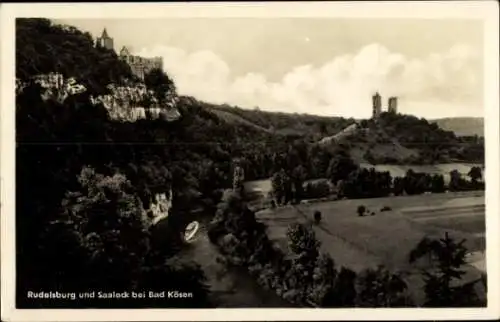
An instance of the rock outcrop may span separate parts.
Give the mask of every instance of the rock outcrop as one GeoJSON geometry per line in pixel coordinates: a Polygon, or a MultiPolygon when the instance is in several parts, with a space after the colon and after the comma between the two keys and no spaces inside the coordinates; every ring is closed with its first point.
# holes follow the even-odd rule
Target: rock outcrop
{"type": "Polygon", "coordinates": [[[153,91],[147,89],[144,84],[140,84],[133,86],[117,86],[111,83],[108,87],[111,94],[99,96],[92,99],[96,104],[101,103],[104,105],[112,119],[122,121],[134,121],[147,118],[154,119],[162,119],[168,121],[173,121],[179,118],[181,115],[176,107],[179,101],[179,99],[176,93],[168,93],[161,104],[154,95],[153,91]]]}
{"type": "Polygon", "coordinates": [[[168,195],[164,193],[155,194],[154,200],[151,202],[150,207],[148,212],[151,216],[152,224],[154,225],[163,219],[167,218],[170,212],[172,205],[172,191],[170,188],[168,195]]]}
{"type": "MultiPolygon", "coordinates": [[[[160,119],[171,122],[179,119],[181,115],[177,107],[179,100],[178,95],[174,92],[168,93],[160,103],[152,91],[147,89],[144,84],[139,83],[126,86],[118,86],[114,84],[108,84],[109,94],[96,96],[90,95],[90,100],[94,105],[101,104],[105,107],[110,118],[117,121],[126,122],[133,122],[142,119],[160,119]]],[[[39,85],[42,89],[41,96],[43,100],[47,100],[52,99],[62,104],[69,96],[84,93],[88,90],[84,85],[80,84],[73,78],[64,78],[62,74],[54,73],[49,73],[35,76],[26,83],[16,78],[16,95],[21,94],[30,83],[39,85]]]]}

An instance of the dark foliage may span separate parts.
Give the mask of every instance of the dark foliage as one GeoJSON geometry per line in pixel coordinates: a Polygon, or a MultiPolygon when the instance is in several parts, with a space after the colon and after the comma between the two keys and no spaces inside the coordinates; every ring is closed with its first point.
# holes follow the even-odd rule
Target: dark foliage
{"type": "Polygon", "coordinates": [[[475,183],[479,182],[477,181],[482,179],[482,171],[480,167],[475,166],[471,168],[468,174],[468,175],[473,183],[475,183]]]}
{"type": "Polygon", "coordinates": [[[332,194],[332,192],[328,183],[325,179],[320,181],[314,182],[310,182],[305,185],[304,192],[304,199],[316,199],[323,198],[327,197],[332,194]]]}
{"type": "Polygon", "coordinates": [[[470,181],[462,177],[462,174],[455,170],[450,171],[450,181],[448,186],[450,191],[456,191],[479,190],[485,190],[485,183],[478,180],[482,178],[482,173],[480,167],[472,167],[468,174],[471,179],[470,181]]]}
{"type": "Polygon", "coordinates": [[[424,288],[426,296],[426,301],[425,306],[430,307],[473,307],[483,305],[474,290],[474,286],[479,280],[468,283],[461,282],[461,279],[465,273],[465,271],[467,248],[464,246],[465,240],[457,242],[445,232],[445,237],[437,240],[425,238],[409,253],[409,261],[412,263],[425,256],[431,259],[431,266],[423,272],[425,277],[425,284],[424,288]]]}
{"type": "Polygon", "coordinates": [[[316,224],[319,224],[322,218],[322,215],[320,211],[315,211],[314,214],[314,220],[316,224]]]}
{"type": "Polygon", "coordinates": [[[339,192],[341,196],[349,198],[370,198],[387,196],[391,191],[392,178],[389,172],[377,172],[374,168],[368,169],[363,169],[359,169],[350,173],[347,178],[343,183],[339,192]]]}
{"type": "Polygon", "coordinates": [[[379,122],[385,133],[390,137],[395,139],[405,147],[418,150],[420,156],[416,159],[410,160],[406,160],[406,163],[422,164],[443,163],[452,161],[471,162],[484,162],[484,138],[472,137],[458,137],[451,131],[446,131],[440,128],[436,123],[430,122],[423,118],[418,118],[414,116],[388,113],[382,113],[379,122]]]}
{"type": "Polygon", "coordinates": [[[408,307],[413,305],[413,304],[407,292],[408,287],[405,281],[397,274],[393,274],[383,267],[378,267],[376,270],[372,269],[368,269],[362,272],[358,278],[357,284],[358,288],[358,297],[357,301],[360,307],[408,307]]]}
{"type": "Polygon", "coordinates": [[[175,93],[175,85],[171,78],[167,75],[160,69],[153,69],[148,73],[144,76],[144,82],[148,89],[152,90],[155,94],[159,101],[162,102],[165,98],[168,93],[175,93]]]}
{"type": "Polygon", "coordinates": [[[330,162],[327,172],[327,177],[335,184],[340,180],[346,180],[352,172],[357,171],[358,167],[348,154],[348,152],[343,148],[339,148],[336,152],[330,162]]]}
{"type": "Polygon", "coordinates": [[[221,106],[213,106],[213,108],[222,111],[229,112],[238,116],[247,121],[251,122],[276,134],[290,135],[298,137],[306,136],[316,141],[325,136],[334,135],[350,124],[355,120],[352,119],[325,117],[313,115],[300,114],[293,114],[244,109],[227,105],[221,106]]]}
{"type": "Polygon", "coordinates": [[[94,42],[90,34],[82,32],[75,27],[53,24],[49,19],[17,18],[16,23],[16,77],[25,81],[32,76],[40,74],[47,74],[53,72],[61,73],[66,77],[74,77],[78,82],[83,84],[93,93],[104,93],[108,83],[121,83],[126,79],[133,79],[130,68],[126,63],[119,60],[115,52],[107,49],[94,46],[94,42]]]}
{"type": "MultiPolygon", "coordinates": [[[[119,83],[130,76],[127,70],[120,72],[121,64],[115,54],[94,48],[90,37],[73,28],[55,25],[43,19],[19,19],[17,23],[18,41],[17,74],[26,81],[39,73],[59,72],[68,77],[74,76],[90,88],[89,92],[70,97],[63,102],[41,99],[40,87],[32,83],[16,97],[16,123],[17,149],[16,198],[17,222],[16,226],[17,264],[17,304],[21,307],[56,304],[26,302],[26,290],[55,289],[57,284],[69,291],[87,290],[96,285],[103,285],[123,289],[133,289],[146,282],[137,267],[154,271],[161,280],[181,282],[190,275],[169,268],[164,261],[178,251],[180,231],[192,210],[203,207],[209,215],[221,196],[217,191],[229,184],[228,175],[231,142],[216,133],[221,133],[211,113],[204,113],[198,102],[183,98],[179,106],[182,117],[175,122],[144,120],[133,123],[120,123],[109,120],[104,106],[91,104],[89,94],[103,91],[109,82],[119,83]],[[147,209],[155,193],[167,193],[171,187],[173,191],[174,205],[165,228],[158,232],[146,230],[130,244],[119,248],[108,248],[114,255],[95,253],[92,249],[107,251],[99,240],[109,233],[111,238],[125,238],[131,234],[119,226],[124,223],[122,219],[116,222],[106,222],[108,233],[92,233],[98,226],[87,223],[94,214],[105,213],[110,217],[125,215],[122,200],[136,200],[133,208],[134,218],[147,209]],[[81,169],[91,166],[99,176],[103,176],[103,184],[120,173],[129,183],[121,185],[129,197],[117,199],[114,184],[102,194],[92,195],[87,183],[83,186],[78,180],[81,169]],[[204,145],[187,149],[179,143],[213,141],[213,137],[221,138],[210,150],[204,145]],[[103,261],[113,256],[120,269],[114,269],[103,261]],[[106,195],[108,200],[117,200],[116,208],[98,200],[106,195]],[[77,199],[67,197],[69,192],[79,192],[88,199],[77,199]],[[145,255],[138,255],[145,250],[134,248],[148,244],[145,255]],[[133,262],[141,258],[145,261],[139,265],[133,262]],[[37,53],[30,56],[25,55],[31,50],[37,53]],[[135,254],[129,261],[126,254],[135,254]],[[200,126],[208,130],[199,132],[200,126]],[[159,234],[169,238],[158,238],[159,234]]],[[[206,293],[200,283],[200,294],[184,303],[163,303],[159,306],[207,306],[206,293]]],[[[250,132],[227,126],[223,133],[233,133],[232,139],[250,132]]],[[[186,285],[194,285],[196,278],[189,277],[193,282],[184,281],[186,285]]],[[[89,305],[84,303],[73,302],[69,305],[89,305]]],[[[109,303],[110,307],[123,304],[109,303]]],[[[119,302],[130,307],[131,303],[119,302]]]]}

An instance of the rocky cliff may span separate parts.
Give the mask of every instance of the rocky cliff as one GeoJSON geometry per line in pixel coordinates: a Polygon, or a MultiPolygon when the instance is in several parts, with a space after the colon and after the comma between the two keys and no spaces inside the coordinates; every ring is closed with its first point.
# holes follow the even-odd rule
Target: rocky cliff
{"type": "MultiPolygon", "coordinates": [[[[96,96],[90,95],[90,100],[94,105],[101,104],[105,107],[110,118],[117,121],[126,122],[133,122],[142,119],[161,119],[167,121],[176,121],[181,115],[176,107],[179,101],[179,97],[175,92],[167,93],[166,97],[160,103],[152,91],[147,89],[145,85],[140,83],[125,86],[118,86],[114,84],[108,84],[108,90],[109,94],[96,96]]],[[[73,78],[64,78],[62,74],[50,73],[35,76],[25,83],[16,78],[16,95],[20,93],[30,84],[38,84],[41,88],[41,96],[43,100],[54,100],[62,104],[70,96],[84,93],[88,91],[85,86],[79,83],[73,78]]]]}

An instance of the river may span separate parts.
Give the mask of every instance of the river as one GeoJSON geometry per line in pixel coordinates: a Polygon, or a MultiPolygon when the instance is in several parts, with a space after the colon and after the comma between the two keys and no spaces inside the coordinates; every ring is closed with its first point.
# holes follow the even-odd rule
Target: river
{"type": "Polygon", "coordinates": [[[216,302],[218,307],[229,308],[250,308],[254,307],[263,308],[276,308],[293,307],[293,305],[278,296],[274,291],[265,289],[259,285],[249,273],[243,268],[228,267],[219,260],[222,256],[214,245],[209,240],[206,229],[206,222],[201,221],[199,230],[194,241],[183,250],[181,255],[198,263],[202,268],[207,278],[207,282],[210,286],[211,293],[216,302]]]}

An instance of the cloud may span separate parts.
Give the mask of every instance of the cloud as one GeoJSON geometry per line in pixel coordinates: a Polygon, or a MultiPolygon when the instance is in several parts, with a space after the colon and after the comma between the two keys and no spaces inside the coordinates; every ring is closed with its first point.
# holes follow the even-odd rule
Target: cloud
{"type": "Polygon", "coordinates": [[[438,117],[458,115],[482,115],[481,106],[481,73],[480,56],[475,49],[460,43],[444,52],[433,53],[422,59],[409,58],[399,53],[393,52],[379,44],[371,44],[362,48],[357,52],[335,57],[320,66],[306,65],[293,67],[278,81],[269,81],[265,75],[251,72],[245,75],[232,75],[230,67],[221,57],[210,51],[201,51],[189,53],[181,49],[164,46],[157,46],[141,50],[137,54],[145,57],[162,56],[164,60],[164,68],[174,80],[180,94],[193,96],[201,100],[216,103],[226,103],[246,108],[259,107],[264,110],[359,117],[368,117],[371,112],[371,95],[378,90],[386,101],[388,96],[397,95],[400,99],[399,108],[401,112],[427,117],[438,117]]]}

